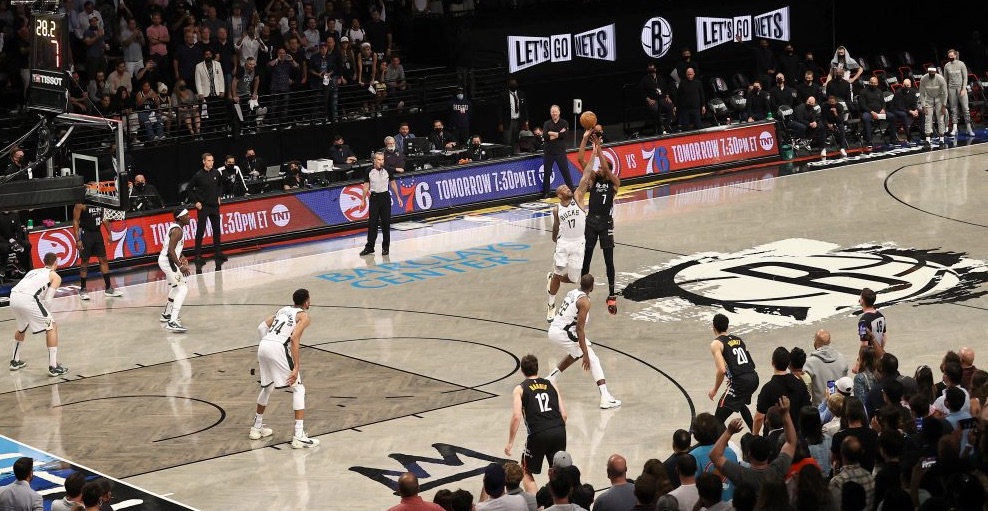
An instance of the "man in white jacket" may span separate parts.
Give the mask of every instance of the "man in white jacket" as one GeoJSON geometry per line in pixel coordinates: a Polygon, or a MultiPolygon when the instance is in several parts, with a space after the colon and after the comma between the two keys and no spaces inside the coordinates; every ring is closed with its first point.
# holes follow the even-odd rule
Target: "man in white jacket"
{"type": "Polygon", "coordinates": [[[203,52],[204,60],[195,66],[195,80],[196,90],[200,98],[204,101],[204,105],[201,117],[205,120],[203,124],[209,127],[209,131],[217,130],[224,125],[224,118],[225,106],[224,102],[225,94],[225,81],[220,63],[214,60],[212,50],[207,48],[203,52]]]}
{"type": "Polygon", "coordinates": [[[817,406],[827,398],[827,386],[829,381],[835,381],[848,374],[849,367],[844,355],[831,345],[831,337],[829,332],[822,329],[816,332],[813,341],[814,350],[809,354],[802,370],[811,376],[811,399],[813,406],[817,406]]]}

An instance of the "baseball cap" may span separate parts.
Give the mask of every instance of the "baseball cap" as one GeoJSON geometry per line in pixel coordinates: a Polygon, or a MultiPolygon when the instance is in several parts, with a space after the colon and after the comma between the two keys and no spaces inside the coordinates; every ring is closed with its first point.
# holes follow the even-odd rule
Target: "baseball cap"
{"type": "Polygon", "coordinates": [[[95,13],[93,13],[88,16],[88,19],[92,20],[93,19],[99,19],[99,16],[95,13]]]}
{"type": "Polygon", "coordinates": [[[343,42],[350,42],[350,38],[349,40],[348,36],[342,36],[340,40],[341,44],[343,42]]]}
{"type": "Polygon", "coordinates": [[[492,497],[497,497],[504,493],[505,487],[505,471],[503,465],[496,463],[492,463],[486,467],[483,480],[484,488],[485,492],[492,497]]]}
{"type": "Polygon", "coordinates": [[[678,499],[672,495],[667,494],[660,496],[656,503],[656,511],[679,511],[679,506],[678,499]]]}
{"type": "Polygon", "coordinates": [[[928,67],[927,70],[927,72],[936,72],[937,70],[937,68],[933,67],[928,67]]]}
{"type": "Polygon", "coordinates": [[[853,378],[846,376],[842,377],[835,382],[835,386],[837,391],[846,396],[851,395],[853,390],[853,378]]]}
{"type": "Polygon", "coordinates": [[[568,467],[573,465],[572,459],[570,454],[564,451],[558,451],[554,454],[552,464],[552,468],[563,468],[568,467]]]}

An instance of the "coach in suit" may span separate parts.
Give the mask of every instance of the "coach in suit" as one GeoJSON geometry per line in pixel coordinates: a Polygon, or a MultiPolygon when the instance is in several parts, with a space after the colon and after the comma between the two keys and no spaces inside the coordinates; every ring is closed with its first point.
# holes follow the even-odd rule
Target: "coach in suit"
{"type": "Polygon", "coordinates": [[[527,99],[524,92],[518,90],[516,80],[512,77],[508,82],[508,88],[500,97],[498,110],[499,114],[498,131],[502,133],[504,145],[511,146],[516,155],[519,151],[518,139],[521,126],[529,120],[527,99]]]}
{"type": "Polygon", "coordinates": [[[13,472],[17,481],[0,489],[0,511],[43,511],[43,500],[40,494],[31,488],[30,481],[33,477],[33,459],[29,457],[21,457],[13,464],[13,472]]]}

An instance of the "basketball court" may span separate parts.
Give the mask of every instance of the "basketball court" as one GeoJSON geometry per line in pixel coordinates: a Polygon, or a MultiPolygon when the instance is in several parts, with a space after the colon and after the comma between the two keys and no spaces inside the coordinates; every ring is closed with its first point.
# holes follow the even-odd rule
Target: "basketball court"
{"type": "MultiPolygon", "coordinates": [[[[480,493],[482,469],[490,462],[521,457],[523,436],[510,457],[505,454],[513,386],[522,380],[518,360],[528,352],[539,356],[543,375],[561,355],[547,341],[544,314],[545,276],[553,256],[548,202],[455,215],[396,227],[389,257],[359,257],[363,235],[235,255],[222,269],[192,276],[183,318],[188,334],[167,333],[157,321],[168,290],[155,269],[113,277],[124,298],[108,298],[98,291],[82,303],[69,287],[61,290],[53,308],[60,331],[60,361],[71,369],[64,378],[47,377],[44,341],[35,335],[22,348],[27,367],[0,379],[1,434],[198,509],[384,509],[398,502],[393,492],[398,474],[415,471],[428,501],[439,487],[480,493]],[[313,450],[292,450],[291,396],[276,391],[264,419],[276,433],[263,441],[248,440],[257,392],[255,325],[284,305],[299,286],[310,289],[312,322],[303,339],[301,369],[307,390],[306,430],[323,443],[313,450]]],[[[808,167],[767,167],[657,185],[624,187],[616,208],[618,290],[627,289],[615,317],[606,313],[603,259],[598,247],[591,271],[599,277],[587,334],[598,347],[611,392],[625,403],[619,409],[601,410],[593,379],[575,364],[558,379],[568,411],[568,448],[587,483],[606,489],[605,462],[612,452],[625,455],[635,476],[647,459],[668,457],[673,431],[688,428],[693,414],[714,409],[706,395],[713,382],[710,318],[724,311],[751,351],[763,382],[771,376],[770,355],[775,346],[812,348],[812,335],[820,328],[831,330],[837,348],[849,357],[856,352],[856,301],[861,287],[876,288],[889,323],[888,346],[906,373],[920,364],[936,365],[945,350],[968,344],[985,357],[988,261],[988,148],[977,144],[808,172],[808,167]]],[[[2,309],[0,326],[13,331],[10,309],[2,309]]]]}

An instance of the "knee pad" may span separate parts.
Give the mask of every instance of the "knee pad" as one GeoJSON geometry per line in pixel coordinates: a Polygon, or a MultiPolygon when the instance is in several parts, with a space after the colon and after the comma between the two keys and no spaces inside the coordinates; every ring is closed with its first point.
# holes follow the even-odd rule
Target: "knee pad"
{"type": "Polygon", "coordinates": [[[258,396],[257,404],[263,406],[267,406],[270,397],[273,392],[274,387],[273,383],[262,387],[258,396]]]}
{"type": "Polygon", "coordinates": [[[305,387],[300,382],[299,384],[289,387],[293,394],[293,410],[305,410],[305,387]]]}

